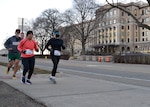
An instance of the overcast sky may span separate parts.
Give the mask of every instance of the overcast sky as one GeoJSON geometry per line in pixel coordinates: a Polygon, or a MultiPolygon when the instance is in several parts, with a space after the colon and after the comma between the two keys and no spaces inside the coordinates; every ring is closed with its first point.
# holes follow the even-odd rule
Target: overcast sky
{"type": "MultiPolygon", "coordinates": [[[[0,33],[0,49],[4,48],[3,47],[3,44],[7,37],[14,35],[15,30],[17,27],[18,22],[18,18],[27,18],[29,20],[35,19],[37,17],[45,10],[51,8],[55,8],[62,12],[72,7],[72,0],[0,0],[0,33]]],[[[97,2],[104,3],[105,3],[105,0],[97,0],[97,2]]]]}

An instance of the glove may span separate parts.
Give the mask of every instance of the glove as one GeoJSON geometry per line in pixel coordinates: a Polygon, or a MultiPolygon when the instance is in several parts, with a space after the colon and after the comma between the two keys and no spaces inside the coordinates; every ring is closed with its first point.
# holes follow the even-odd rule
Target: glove
{"type": "Polygon", "coordinates": [[[21,52],[25,54],[26,52],[26,50],[24,50],[21,52]]]}

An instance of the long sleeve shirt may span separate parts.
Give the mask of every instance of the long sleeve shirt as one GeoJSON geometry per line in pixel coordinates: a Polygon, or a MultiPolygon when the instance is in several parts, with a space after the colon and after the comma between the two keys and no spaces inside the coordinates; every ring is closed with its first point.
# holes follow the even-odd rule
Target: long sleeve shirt
{"type": "Polygon", "coordinates": [[[8,48],[8,51],[10,53],[20,53],[17,48],[18,45],[21,40],[21,38],[19,37],[13,36],[9,38],[8,38],[4,44],[4,45],[7,50],[8,48]],[[9,49],[11,49],[10,51],[9,49]]]}
{"type": "MultiPolygon", "coordinates": [[[[65,46],[63,44],[63,40],[61,39],[55,38],[51,38],[46,45],[45,48],[50,51],[54,50],[58,50],[61,51],[61,47],[63,49],[65,49],[65,46]],[[49,47],[50,45],[51,47],[52,48],[49,47]]],[[[51,54],[52,54],[52,53],[51,52],[51,54]]]]}
{"type": "Polygon", "coordinates": [[[18,49],[21,53],[21,57],[26,58],[28,58],[34,56],[34,50],[38,50],[38,47],[35,41],[36,40],[29,40],[25,38],[26,39],[21,40],[18,46],[18,49]]]}

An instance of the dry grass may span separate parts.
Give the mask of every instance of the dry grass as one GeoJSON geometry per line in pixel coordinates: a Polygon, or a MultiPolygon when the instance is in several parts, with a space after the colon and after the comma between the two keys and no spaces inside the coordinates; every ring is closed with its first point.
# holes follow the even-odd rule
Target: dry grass
{"type": "MultiPolygon", "coordinates": [[[[50,71],[37,68],[34,68],[34,74],[50,74],[52,72],[50,71]]],[[[0,62],[1,67],[2,66],[6,66],[6,68],[8,63],[0,62]]]]}

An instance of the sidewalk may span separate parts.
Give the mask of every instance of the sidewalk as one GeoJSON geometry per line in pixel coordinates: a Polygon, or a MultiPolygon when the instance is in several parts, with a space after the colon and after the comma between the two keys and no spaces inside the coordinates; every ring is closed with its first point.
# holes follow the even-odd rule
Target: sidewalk
{"type": "Polygon", "coordinates": [[[78,76],[66,74],[57,77],[57,84],[52,84],[49,80],[49,75],[45,74],[41,74],[35,75],[32,76],[32,80],[33,84],[29,85],[21,84],[20,79],[20,74],[17,75],[18,79],[16,80],[12,80],[11,78],[11,74],[7,75],[6,76],[5,71],[6,67],[0,66],[0,81],[3,81],[14,87],[37,101],[41,102],[47,106],[48,107],[150,107],[150,100],[149,102],[150,96],[150,88],[129,85],[107,81],[96,79],[89,78],[78,76]]]}

